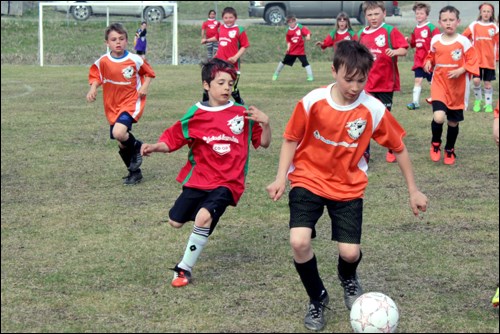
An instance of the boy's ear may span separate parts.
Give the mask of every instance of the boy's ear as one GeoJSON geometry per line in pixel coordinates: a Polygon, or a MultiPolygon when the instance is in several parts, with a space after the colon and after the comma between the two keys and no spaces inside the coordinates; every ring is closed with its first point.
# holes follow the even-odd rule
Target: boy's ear
{"type": "Polygon", "coordinates": [[[332,63],[331,67],[333,78],[336,79],[337,73],[337,72],[334,65],[332,63]]]}
{"type": "Polygon", "coordinates": [[[203,81],[203,88],[207,91],[209,90],[210,86],[210,85],[207,81],[203,81]]]}

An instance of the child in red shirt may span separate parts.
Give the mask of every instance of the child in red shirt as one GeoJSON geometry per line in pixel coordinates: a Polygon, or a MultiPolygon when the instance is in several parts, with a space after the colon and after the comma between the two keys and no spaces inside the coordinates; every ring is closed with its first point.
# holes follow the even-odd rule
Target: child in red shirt
{"type": "Polygon", "coordinates": [[[208,17],[207,21],[203,22],[202,26],[201,35],[202,35],[201,44],[205,44],[207,48],[207,59],[209,60],[213,58],[217,52],[218,48],[218,31],[221,23],[216,20],[216,14],[215,10],[209,10],[208,17]],[[207,42],[208,39],[212,39],[215,38],[215,41],[207,42]]]}
{"type": "Polygon", "coordinates": [[[333,47],[335,51],[335,44],[343,40],[352,40],[355,33],[351,26],[350,19],[346,12],[341,12],[337,15],[336,22],[336,26],[326,37],[323,42],[317,41],[315,45],[321,47],[322,51],[329,47],[333,47]]]}

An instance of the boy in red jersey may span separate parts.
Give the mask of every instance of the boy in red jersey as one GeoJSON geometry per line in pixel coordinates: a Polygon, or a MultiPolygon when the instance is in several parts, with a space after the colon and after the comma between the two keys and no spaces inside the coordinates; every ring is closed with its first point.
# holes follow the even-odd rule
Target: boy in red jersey
{"type": "Polygon", "coordinates": [[[335,52],[332,69],[335,82],[327,86],[312,91],[299,101],[285,129],[277,176],[275,181],[266,188],[270,197],[275,202],[284,194],[288,177],[292,186],[289,195],[290,219],[290,239],[295,267],[310,299],[304,323],[307,329],[320,330],[326,325],[323,312],[329,301],[328,293],[320,277],[311,241],[316,236],[315,227],[326,205],[332,224],[332,240],[338,241],[338,276],[344,289],[344,301],[348,310],[363,291],[358,279],[357,269],[362,257],[360,248],[364,192],[368,183],[367,172],[368,165],[363,155],[371,139],[394,151],[409,191],[411,209],[417,217],[419,211],[426,211],[427,199],[418,189],[415,183],[409,154],[402,139],[405,131],[381,102],[363,91],[373,62],[373,55],[365,46],[354,41],[340,41],[335,52]]]}
{"type": "Polygon", "coordinates": [[[343,40],[352,40],[355,33],[351,25],[349,16],[344,12],[340,12],[337,16],[336,21],[336,25],[334,29],[327,35],[323,42],[317,41],[315,45],[319,47],[323,50],[329,47],[333,47],[335,50],[335,44],[343,40]]]}
{"type": "Polygon", "coordinates": [[[480,13],[478,19],[469,25],[463,33],[472,43],[478,55],[480,72],[479,75],[474,75],[473,82],[473,90],[475,98],[473,109],[474,112],[480,112],[481,108],[482,98],[481,81],[484,81],[484,93],[485,97],[484,112],[493,112],[493,90],[491,82],[496,80],[496,62],[499,50],[499,29],[497,24],[495,24],[495,14],[494,6],[489,3],[484,3],[479,6],[480,13]]]}
{"type": "Polygon", "coordinates": [[[209,10],[208,17],[207,21],[203,22],[202,27],[201,33],[202,35],[201,44],[206,44],[207,50],[207,59],[209,60],[213,58],[217,52],[218,48],[218,31],[221,23],[216,20],[216,14],[215,10],[209,10]],[[207,42],[207,40],[215,37],[216,41],[207,42]]]}
{"type": "MultiPolygon", "coordinates": [[[[384,22],[386,11],[384,1],[365,1],[362,8],[366,17],[366,21],[369,25],[358,32],[357,38],[360,43],[366,45],[372,53],[375,60],[372,68],[368,77],[368,81],[365,88],[367,92],[381,101],[390,112],[392,108],[393,95],[395,91],[400,91],[400,80],[397,61],[399,56],[406,56],[407,50],[409,46],[404,36],[396,27],[389,25],[384,22]]],[[[386,154],[386,161],[390,163],[396,162],[396,158],[390,149],[386,154]]],[[[370,150],[368,146],[365,156],[368,161],[370,158],[370,150]]]]}
{"type": "Polygon", "coordinates": [[[175,151],[186,145],[190,148],[188,160],[176,179],[183,185],[183,191],[169,213],[169,224],[176,228],[180,228],[188,221],[194,221],[194,229],[189,238],[182,261],[175,266],[172,287],[183,287],[190,283],[194,266],[198,258],[220,218],[228,206],[236,206],[245,188],[245,178],[248,167],[250,144],[256,148],[260,146],[266,148],[270,146],[271,134],[268,116],[254,106],[250,106],[247,110],[244,106],[236,104],[229,100],[232,88],[237,76],[235,68],[230,64],[222,60],[215,58],[204,65],[202,71],[203,88],[207,91],[210,100],[193,105],[182,118],[171,127],[165,130],[156,144],[143,144],[141,153],[147,157],[153,152],[167,153],[175,151]]]}
{"type": "Polygon", "coordinates": [[[111,52],[102,56],[90,67],[89,78],[90,89],[86,97],[88,102],[95,101],[97,94],[97,88],[102,85],[103,89],[103,98],[105,114],[110,125],[110,137],[118,141],[120,155],[129,172],[124,181],[124,185],[132,185],[140,182],[143,177],[141,171],[142,158],[140,151],[142,143],[131,133],[133,123],[137,123],[143,114],[150,82],[156,75],[147,61],[140,56],[127,51],[128,34],[124,27],[118,22],[109,26],[105,32],[105,40],[111,52]]]}
{"type": "Polygon", "coordinates": [[[468,103],[470,80],[470,75],[479,75],[479,61],[475,49],[466,37],[457,33],[457,28],[460,23],[459,10],[452,6],[446,6],[439,12],[439,20],[443,33],[433,37],[429,53],[425,60],[424,69],[427,73],[433,72],[433,79],[431,85],[431,93],[433,113],[433,119],[431,124],[432,136],[430,151],[430,157],[432,161],[437,162],[441,160],[441,139],[443,131],[443,125],[446,119],[448,125],[445,149],[444,164],[453,166],[456,158],[455,145],[459,132],[459,122],[464,120],[464,112],[468,103]]]}
{"type": "Polygon", "coordinates": [[[420,108],[420,96],[422,88],[422,82],[425,78],[430,84],[432,77],[432,73],[427,73],[423,70],[424,62],[430,48],[430,44],[432,37],[440,33],[438,28],[428,21],[428,17],[431,8],[429,4],[421,2],[416,2],[413,8],[416,17],[417,25],[407,40],[412,48],[415,48],[414,61],[413,69],[415,78],[413,92],[413,101],[406,106],[410,110],[415,110],[420,108]]]}
{"type": "Polygon", "coordinates": [[[311,33],[308,28],[297,23],[296,17],[293,15],[289,15],[286,19],[288,26],[286,37],[287,49],[284,59],[279,64],[272,78],[273,82],[277,80],[280,73],[285,65],[293,66],[297,58],[301,61],[302,65],[306,70],[307,76],[307,81],[314,81],[312,69],[307,59],[304,40],[309,41],[311,36],[311,33]]]}
{"type": "MultiPolygon", "coordinates": [[[[215,58],[221,59],[233,64],[237,72],[237,78],[233,86],[232,96],[235,101],[236,102],[243,105],[244,101],[241,97],[239,90],[237,86],[240,78],[240,59],[250,45],[248,39],[245,29],[236,24],[237,17],[237,13],[235,9],[231,7],[225,7],[222,13],[222,17],[224,24],[220,26],[219,31],[218,40],[219,46],[215,58]]],[[[206,40],[207,42],[211,42],[217,39],[214,37],[206,40]]],[[[207,101],[206,93],[203,97],[203,101],[207,101]]]]}

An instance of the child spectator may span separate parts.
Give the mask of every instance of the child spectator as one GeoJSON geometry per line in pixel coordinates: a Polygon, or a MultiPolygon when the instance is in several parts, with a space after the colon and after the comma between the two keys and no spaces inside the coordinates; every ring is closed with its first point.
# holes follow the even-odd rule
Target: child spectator
{"type": "Polygon", "coordinates": [[[216,14],[215,10],[209,10],[208,17],[207,21],[203,22],[202,27],[201,34],[202,38],[201,40],[201,44],[205,44],[207,49],[207,59],[209,60],[213,58],[217,52],[218,46],[218,31],[221,23],[216,20],[216,14]],[[215,41],[207,42],[208,39],[214,40],[212,39],[215,38],[215,41]]]}
{"type": "MultiPolygon", "coordinates": [[[[428,18],[431,8],[429,4],[422,2],[416,2],[413,8],[417,24],[411,35],[407,40],[412,48],[415,48],[414,61],[413,69],[415,78],[413,92],[413,101],[406,106],[410,110],[415,110],[420,108],[420,98],[423,79],[426,79],[430,84],[432,77],[432,73],[426,73],[423,69],[424,61],[429,51],[432,37],[440,33],[438,28],[428,21],[428,18]]],[[[425,100],[430,102],[430,97],[425,100]]]]}
{"type": "Polygon", "coordinates": [[[337,42],[344,40],[352,40],[355,33],[351,26],[350,19],[346,12],[340,12],[337,16],[336,21],[336,25],[334,29],[327,35],[323,42],[317,41],[315,45],[321,47],[322,51],[329,47],[333,47],[335,51],[335,46],[337,42]]]}
{"type": "Polygon", "coordinates": [[[134,37],[134,50],[135,48],[137,54],[144,58],[146,57],[147,45],[147,41],[146,37],[147,31],[147,21],[142,21],[139,30],[138,28],[134,37]]]}
{"type": "Polygon", "coordinates": [[[119,153],[129,172],[124,181],[124,185],[133,185],[141,181],[143,177],[140,167],[142,163],[142,157],[140,153],[142,142],[136,139],[131,132],[133,123],[137,123],[143,114],[146,101],[146,97],[151,80],[155,77],[155,73],[146,60],[137,55],[127,51],[128,37],[126,29],[120,23],[114,23],[105,30],[105,40],[110,52],[102,56],[90,67],[89,76],[90,89],[86,97],[88,103],[96,100],[97,88],[102,85],[103,89],[103,98],[105,114],[110,125],[110,138],[118,140],[119,153]]]}
{"type": "Polygon", "coordinates": [[[448,124],[444,160],[444,164],[451,165],[455,164],[456,157],[455,150],[455,145],[459,132],[459,122],[464,120],[464,110],[467,106],[469,94],[470,74],[479,76],[479,61],[475,49],[466,37],[457,33],[457,28],[460,23],[459,10],[452,6],[446,6],[439,12],[439,23],[443,31],[442,34],[434,36],[431,42],[430,51],[425,61],[424,70],[428,73],[433,72],[433,79],[431,85],[431,92],[433,112],[433,119],[431,124],[432,136],[432,142],[430,150],[431,161],[438,162],[441,158],[441,148],[443,125],[447,118],[448,124]]]}

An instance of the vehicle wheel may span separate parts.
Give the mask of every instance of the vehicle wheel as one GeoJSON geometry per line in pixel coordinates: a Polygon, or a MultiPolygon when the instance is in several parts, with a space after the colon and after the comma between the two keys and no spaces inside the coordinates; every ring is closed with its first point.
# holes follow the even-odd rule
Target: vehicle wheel
{"type": "Polygon", "coordinates": [[[267,23],[273,25],[281,25],[285,24],[286,19],[285,16],[285,12],[282,7],[277,6],[273,6],[266,10],[265,15],[264,13],[264,18],[267,23]]]}
{"type": "Polygon", "coordinates": [[[144,19],[149,22],[160,22],[163,20],[164,16],[164,12],[162,8],[160,7],[149,7],[144,10],[144,19]]]}
{"type": "Polygon", "coordinates": [[[92,11],[90,6],[80,5],[75,6],[71,7],[71,13],[75,20],[83,21],[88,19],[91,15],[92,11]]]}

